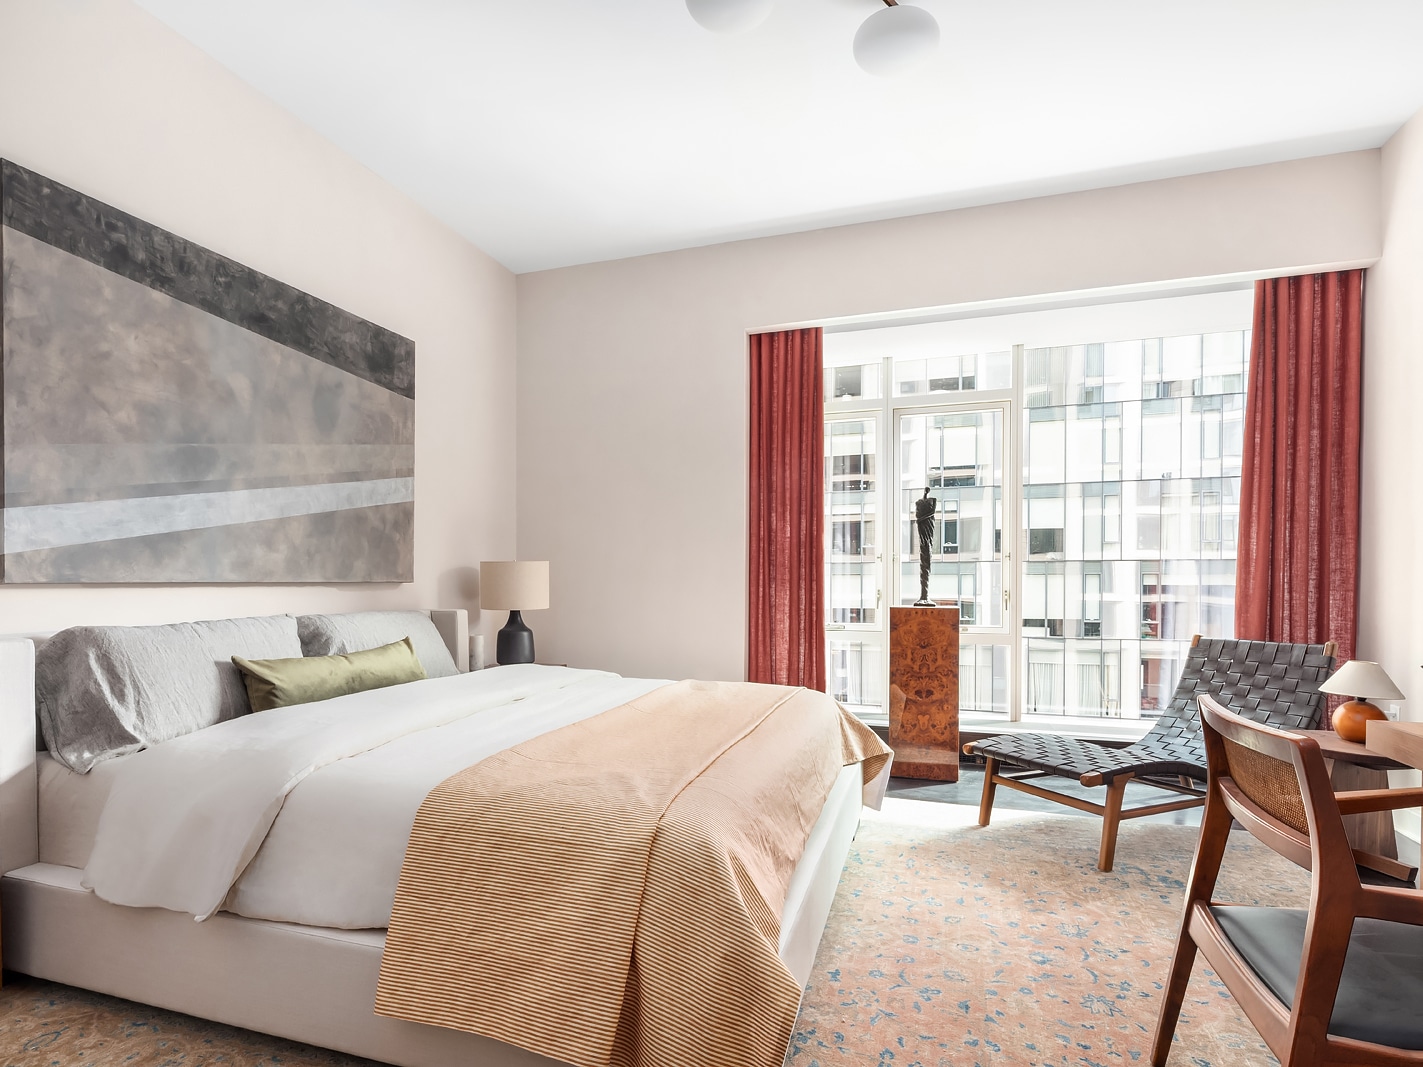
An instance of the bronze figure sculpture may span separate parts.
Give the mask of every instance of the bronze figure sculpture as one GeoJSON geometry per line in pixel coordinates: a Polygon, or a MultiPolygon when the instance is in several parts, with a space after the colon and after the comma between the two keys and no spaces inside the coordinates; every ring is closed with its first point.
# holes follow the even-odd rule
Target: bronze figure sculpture
{"type": "Polygon", "coordinates": [[[930,488],[926,486],[923,496],[915,502],[915,530],[917,534],[920,559],[920,596],[913,606],[920,607],[936,607],[936,603],[929,598],[928,591],[930,570],[931,546],[935,531],[935,515],[937,508],[937,499],[929,497],[930,488]]]}

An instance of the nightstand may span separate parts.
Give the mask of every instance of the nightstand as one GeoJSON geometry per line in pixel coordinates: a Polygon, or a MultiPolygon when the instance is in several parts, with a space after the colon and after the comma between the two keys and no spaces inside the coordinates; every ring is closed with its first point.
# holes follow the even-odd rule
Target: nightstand
{"type": "MultiPolygon", "coordinates": [[[[1387,771],[1410,769],[1407,765],[1371,750],[1361,743],[1348,741],[1329,730],[1297,731],[1315,740],[1329,765],[1331,783],[1336,791],[1389,788],[1387,771]]],[[[1386,811],[1344,816],[1346,833],[1360,865],[1403,881],[1412,882],[1419,871],[1398,861],[1396,834],[1392,813],[1386,811]]]]}

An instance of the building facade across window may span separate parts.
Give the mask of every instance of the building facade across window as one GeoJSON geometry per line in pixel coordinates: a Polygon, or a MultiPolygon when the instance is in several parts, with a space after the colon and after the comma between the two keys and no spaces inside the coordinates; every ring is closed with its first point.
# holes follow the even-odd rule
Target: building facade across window
{"type": "Polygon", "coordinates": [[[885,715],[888,673],[887,604],[912,604],[918,593],[917,546],[913,544],[914,501],[927,487],[937,502],[930,598],[961,610],[960,693],[965,724],[1045,717],[1110,730],[1112,721],[1150,719],[1169,696],[1192,635],[1231,636],[1242,436],[1251,308],[1248,290],[826,334],[827,669],[831,694],[873,721],[885,715]]]}

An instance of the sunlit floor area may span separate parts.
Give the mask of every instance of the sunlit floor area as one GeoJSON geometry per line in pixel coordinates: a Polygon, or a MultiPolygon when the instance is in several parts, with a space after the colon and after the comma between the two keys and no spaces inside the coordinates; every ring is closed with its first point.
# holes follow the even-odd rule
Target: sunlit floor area
{"type": "MultiPolygon", "coordinates": [[[[975,822],[983,787],[983,765],[966,762],[961,763],[959,781],[955,783],[932,782],[901,778],[890,779],[890,796],[896,799],[926,801],[965,806],[975,822]]],[[[996,822],[1008,811],[1065,814],[1070,810],[1063,806],[1006,788],[998,788],[992,818],[996,822]]],[[[1101,803],[1105,793],[1103,788],[1090,789],[1066,777],[1040,781],[1036,784],[1101,803]]],[[[1161,801],[1165,795],[1163,791],[1138,783],[1129,783],[1126,792],[1126,807],[1161,801]]],[[[1193,808],[1146,817],[1142,820],[1196,826],[1200,824],[1201,809],[1193,808]]]]}

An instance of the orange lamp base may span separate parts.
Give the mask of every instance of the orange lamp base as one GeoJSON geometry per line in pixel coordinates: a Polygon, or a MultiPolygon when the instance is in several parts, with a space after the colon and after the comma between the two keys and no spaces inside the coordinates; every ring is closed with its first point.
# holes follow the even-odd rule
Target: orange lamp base
{"type": "Polygon", "coordinates": [[[1385,713],[1377,706],[1364,700],[1356,699],[1340,705],[1333,714],[1332,721],[1336,734],[1344,740],[1362,743],[1366,736],[1366,725],[1368,721],[1386,719],[1385,713]]]}

